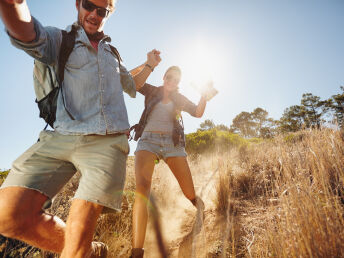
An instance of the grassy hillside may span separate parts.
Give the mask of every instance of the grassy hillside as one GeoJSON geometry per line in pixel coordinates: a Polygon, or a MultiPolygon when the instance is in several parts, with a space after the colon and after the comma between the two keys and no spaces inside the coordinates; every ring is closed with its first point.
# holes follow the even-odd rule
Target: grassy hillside
{"type": "Polygon", "coordinates": [[[224,243],[227,247],[227,256],[252,257],[343,257],[344,251],[344,145],[342,132],[327,129],[321,130],[305,131],[290,135],[277,137],[273,140],[230,153],[225,160],[217,189],[217,213],[225,217],[227,237],[231,240],[224,243]]]}
{"type": "MultiPolygon", "coordinates": [[[[202,230],[196,234],[191,234],[197,222],[195,209],[183,196],[177,182],[165,164],[161,162],[157,165],[153,178],[152,190],[158,209],[157,213],[166,249],[170,257],[341,257],[344,252],[344,139],[342,132],[326,129],[322,130],[304,131],[298,133],[280,136],[270,140],[247,143],[238,138],[238,144],[229,144],[225,146],[216,146],[222,142],[215,140],[210,153],[190,156],[189,162],[193,177],[197,194],[201,196],[205,203],[205,208],[202,230]]],[[[110,248],[110,257],[129,257],[131,246],[131,214],[134,197],[133,193],[135,186],[133,156],[128,161],[126,186],[121,214],[104,215],[99,219],[95,239],[106,242],[110,248]]],[[[78,185],[78,175],[76,175],[56,198],[51,211],[64,219],[67,217],[71,197],[78,185]]],[[[151,219],[148,226],[145,247],[147,257],[160,257],[155,236],[155,225],[151,219]]],[[[30,248],[25,257],[32,257],[34,252],[39,257],[52,257],[30,248]]],[[[7,246],[0,243],[0,254],[15,248],[7,242],[7,246]]]]}

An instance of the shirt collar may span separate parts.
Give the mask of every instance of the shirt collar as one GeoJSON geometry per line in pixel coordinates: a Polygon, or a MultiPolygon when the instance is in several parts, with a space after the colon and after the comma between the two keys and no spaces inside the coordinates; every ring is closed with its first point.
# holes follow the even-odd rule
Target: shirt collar
{"type": "MultiPolygon", "coordinates": [[[[66,31],[69,32],[72,30],[72,26],[75,26],[79,32],[80,32],[86,36],[86,38],[89,38],[83,27],[76,22],[73,23],[73,24],[66,27],[66,31]]],[[[97,36],[100,38],[96,40],[102,41],[103,40],[109,42],[111,42],[111,37],[107,35],[102,32],[97,36]]],[[[93,38],[92,39],[93,41],[93,38]]]]}

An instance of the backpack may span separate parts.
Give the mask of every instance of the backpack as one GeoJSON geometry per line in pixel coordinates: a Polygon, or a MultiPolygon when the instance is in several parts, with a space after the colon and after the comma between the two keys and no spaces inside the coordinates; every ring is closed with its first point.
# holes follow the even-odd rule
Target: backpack
{"type": "MultiPolygon", "coordinates": [[[[62,29],[62,40],[59,53],[58,66],[58,74],[56,75],[52,66],[48,65],[37,60],[34,61],[34,67],[33,74],[34,86],[36,97],[35,103],[37,103],[39,110],[39,117],[43,118],[47,124],[44,129],[45,130],[49,124],[51,128],[54,128],[53,125],[56,119],[57,99],[60,91],[61,91],[64,108],[71,119],[76,120],[73,116],[68,110],[65,104],[64,99],[63,86],[62,88],[64,77],[64,69],[70,55],[74,48],[77,28],[76,26],[72,26],[70,33],[62,29]]],[[[112,51],[115,55],[118,60],[120,68],[122,60],[116,48],[111,45],[109,45],[112,51]]]]}

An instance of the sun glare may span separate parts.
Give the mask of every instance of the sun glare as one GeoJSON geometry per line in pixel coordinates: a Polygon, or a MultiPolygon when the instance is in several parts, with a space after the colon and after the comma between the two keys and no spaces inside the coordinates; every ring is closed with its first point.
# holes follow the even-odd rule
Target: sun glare
{"type": "Polygon", "coordinates": [[[222,64],[219,50],[208,44],[204,41],[199,40],[190,45],[185,51],[180,61],[180,65],[183,73],[182,77],[183,87],[191,87],[201,92],[206,88],[209,82],[213,82],[216,89],[216,83],[219,79],[215,77],[218,76],[218,71],[222,69],[221,64],[222,64]]]}

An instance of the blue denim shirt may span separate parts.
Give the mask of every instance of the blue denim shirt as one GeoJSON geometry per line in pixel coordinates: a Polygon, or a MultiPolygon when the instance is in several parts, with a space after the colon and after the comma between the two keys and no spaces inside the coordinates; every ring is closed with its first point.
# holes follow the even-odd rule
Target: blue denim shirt
{"type": "MultiPolygon", "coordinates": [[[[83,28],[76,24],[78,26],[75,46],[66,64],[64,74],[63,90],[65,99],[65,104],[70,113],[74,116],[75,120],[72,120],[68,115],[63,104],[61,90],[57,102],[56,120],[54,124],[55,131],[65,135],[77,135],[98,134],[102,135],[128,131],[130,127],[126,108],[124,100],[123,91],[132,97],[136,97],[136,88],[132,77],[121,61],[121,69],[117,59],[111,50],[109,44],[111,40],[109,36],[105,36],[99,43],[97,52],[92,46],[83,28]]],[[[62,37],[62,33],[60,29],[53,27],[44,27],[33,17],[35,30],[37,35],[35,40],[29,43],[25,43],[10,37],[13,45],[18,48],[23,50],[36,59],[53,67],[55,74],[57,74],[58,58],[62,37]]],[[[71,31],[71,26],[68,26],[67,31],[71,31]]]]}

